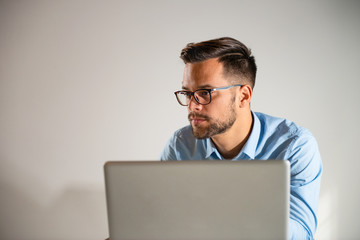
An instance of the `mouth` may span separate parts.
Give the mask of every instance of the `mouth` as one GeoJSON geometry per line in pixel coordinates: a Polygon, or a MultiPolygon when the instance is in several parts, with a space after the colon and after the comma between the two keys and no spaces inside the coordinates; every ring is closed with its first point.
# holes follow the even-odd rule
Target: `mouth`
{"type": "Polygon", "coordinates": [[[201,114],[201,116],[197,114],[194,114],[190,113],[188,117],[189,121],[193,124],[191,125],[198,125],[208,120],[208,117],[206,116],[202,116],[201,114]]]}
{"type": "Polygon", "coordinates": [[[205,119],[201,118],[191,118],[190,120],[193,125],[197,125],[202,124],[200,123],[207,121],[205,119]]]}

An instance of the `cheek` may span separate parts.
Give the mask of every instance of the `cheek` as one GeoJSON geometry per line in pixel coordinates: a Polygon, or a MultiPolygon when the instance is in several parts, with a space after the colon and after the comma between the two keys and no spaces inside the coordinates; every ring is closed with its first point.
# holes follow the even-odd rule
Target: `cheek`
{"type": "Polygon", "coordinates": [[[223,105],[218,105],[220,106],[211,106],[214,108],[209,109],[206,113],[212,120],[216,120],[217,121],[223,119],[225,116],[226,118],[226,113],[225,109],[226,110],[223,105]]]}
{"type": "Polygon", "coordinates": [[[214,110],[210,111],[212,112],[209,111],[209,115],[211,114],[214,119],[221,120],[227,119],[235,110],[236,112],[236,105],[235,107],[236,102],[233,101],[235,100],[233,97],[232,99],[228,99],[228,101],[224,101],[220,103],[220,102],[215,105],[217,106],[214,106],[214,110]]]}

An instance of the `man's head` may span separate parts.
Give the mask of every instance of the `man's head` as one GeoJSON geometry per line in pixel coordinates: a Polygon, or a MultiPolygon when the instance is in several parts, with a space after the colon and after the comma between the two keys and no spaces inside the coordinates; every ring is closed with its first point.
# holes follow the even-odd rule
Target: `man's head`
{"type": "Polygon", "coordinates": [[[230,38],[221,38],[213,40],[197,43],[188,44],[181,52],[181,57],[185,63],[185,67],[182,85],[183,90],[176,93],[180,104],[188,106],[189,118],[195,138],[206,138],[228,133],[230,129],[239,128],[243,121],[244,116],[250,114],[250,102],[256,74],[256,65],[250,51],[245,45],[234,39],[230,38]],[[184,103],[179,97],[183,98],[184,103]]]}

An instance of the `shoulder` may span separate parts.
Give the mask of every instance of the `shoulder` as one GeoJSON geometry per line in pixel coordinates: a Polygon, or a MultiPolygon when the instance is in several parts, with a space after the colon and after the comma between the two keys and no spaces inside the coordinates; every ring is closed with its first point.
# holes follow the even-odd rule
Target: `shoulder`
{"type": "Polygon", "coordinates": [[[189,158],[189,153],[193,151],[197,142],[198,142],[193,135],[192,130],[190,125],[189,125],[175,131],[168,141],[160,157],[161,160],[178,160],[186,158],[189,158]]]}
{"type": "Polygon", "coordinates": [[[265,149],[269,149],[270,145],[273,153],[271,157],[272,158],[289,160],[291,164],[293,174],[301,172],[306,168],[311,166],[315,169],[321,169],[322,164],[317,141],[311,132],[307,129],[299,125],[292,121],[267,115],[262,113],[255,113],[261,124],[262,143],[265,149]]]}
{"type": "Polygon", "coordinates": [[[282,130],[288,130],[292,134],[298,133],[305,129],[294,122],[286,119],[268,115],[263,113],[257,112],[253,113],[257,116],[261,124],[261,127],[265,130],[271,131],[282,130]]]}
{"type": "Polygon", "coordinates": [[[268,152],[270,148],[272,153],[269,157],[279,159],[284,159],[291,160],[288,158],[294,157],[295,152],[301,150],[305,150],[307,151],[312,150],[317,151],[317,145],[316,140],[312,133],[307,129],[299,125],[292,121],[282,118],[280,118],[256,112],[254,113],[259,120],[260,126],[259,149],[257,150],[261,151],[265,148],[268,152]]]}
{"type": "Polygon", "coordinates": [[[185,126],[175,131],[171,138],[173,144],[180,143],[191,142],[195,141],[195,139],[192,133],[192,130],[190,125],[185,126]]]}
{"type": "Polygon", "coordinates": [[[285,140],[287,139],[291,139],[295,140],[299,138],[314,138],[311,132],[307,129],[299,125],[292,121],[282,118],[272,116],[262,113],[256,112],[254,113],[260,121],[261,130],[260,130],[263,137],[270,137],[274,135],[278,138],[285,140]]]}

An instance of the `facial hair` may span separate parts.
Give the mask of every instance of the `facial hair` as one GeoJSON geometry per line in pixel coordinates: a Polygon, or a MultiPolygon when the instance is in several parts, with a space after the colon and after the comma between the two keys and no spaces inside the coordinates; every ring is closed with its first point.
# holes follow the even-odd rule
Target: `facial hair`
{"type": "Polygon", "coordinates": [[[197,118],[195,117],[201,118],[207,121],[209,124],[208,126],[204,127],[199,126],[195,125],[196,126],[191,125],[193,134],[195,138],[199,139],[203,139],[211,137],[225,132],[232,127],[234,123],[236,120],[236,116],[234,104],[234,101],[231,102],[233,103],[229,105],[229,114],[227,118],[222,121],[217,121],[206,115],[192,112],[188,114],[188,118],[190,122],[192,117],[193,118],[197,118]]]}

